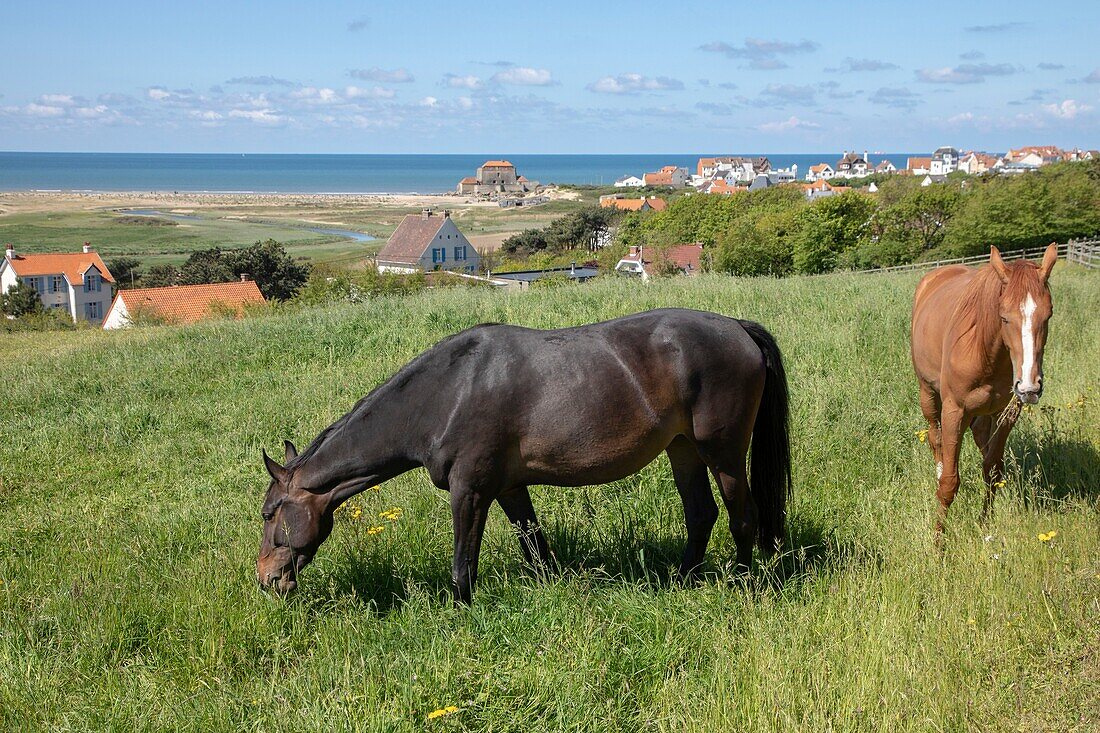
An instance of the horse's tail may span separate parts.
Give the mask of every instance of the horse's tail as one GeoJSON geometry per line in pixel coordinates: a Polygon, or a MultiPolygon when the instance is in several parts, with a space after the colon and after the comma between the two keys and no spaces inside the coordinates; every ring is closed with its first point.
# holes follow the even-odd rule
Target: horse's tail
{"type": "Polygon", "coordinates": [[[742,326],[760,349],[765,359],[766,377],[761,403],[754,424],[751,448],[750,483],[751,495],[758,509],[758,540],[762,549],[770,551],[778,548],[785,536],[786,501],[791,491],[791,459],[789,425],[789,397],[787,380],[780,350],[773,336],[762,325],[741,319],[742,326]]]}

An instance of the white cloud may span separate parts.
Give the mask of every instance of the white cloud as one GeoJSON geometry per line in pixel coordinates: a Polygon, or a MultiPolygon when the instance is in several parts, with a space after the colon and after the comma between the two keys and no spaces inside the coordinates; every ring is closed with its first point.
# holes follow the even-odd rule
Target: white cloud
{"type": "Polygon", "coordinates": [[[625,73],[615,77],[606,76],[588,85],[588,89],[593,92],[608,94],[633,94],[645,91],[658,91],[681,90],[685,87],[681,81],[668,77],[648,77],[635,73],[625,73]]]}
{"type": "Polygon", "coordinates": [[[54,105],[46,105],[35,103],[31,103],[22,108],[26,115],[37,117],[58,117],[65,115],[65,108],[54,105]]]}
{"type": "Polygon", "coordinates": [[[1043,105],[1042,109],[1057,118],[1067,120],[1073,120],[1080,114],[1092,110],[1091,106],[1072,99],[1067,99],[1059,104],[1058,103],[1043,105]]]}
{"type": "Polygon", "coordinates": [[[948,122],[952,124],[960,124],[970,122],[974,120],[974,115],[970,112],[964,112],[948,118],[948,122]]]}
{"type": "Polygon", "coordinates": [[[423,107],[435,107],[438,103],[438,99],[432,96],[427,96],[419,100],[418,104],[423,107]]]}
{"type": "Polygon", "coordinates": [[[406,68],[400,68],[389,70],[376,67],[368,69],[352,69],[348,72],[351,77],[363,80],[387,83],[410,83],[416,80],[414,77],[406,68]]]}
{"type": "Polygon", "coordinates": [[[155,101],[162,101],[172,96],[172,93],[161,87],[152,87],[147,90],[147,96],[155,101]]]}
{"type": "Polygon", "coordinates": [[[362,88],[354,86],[347,86],[344,93],[348,99],[389,99],[395,97],[395,90],[377,86],[370,88],[362,88]]]}
{"type": "Polygon", "coordinates": [[[229,118],[242,119],[261,124],[272,125],[281,124],[288,119],[284,116],[276,114],[271,109],[251,110],[245,110],[235,109],[228,112],[229,118]]]}
{"type": "Polygon", "coordinates": [[[808,121],[802,120],[793,115],[786,120],[761,124],[757,126],[757,129],[763,132],[783,132],[795,130],[812,130],[821,128],[819,124],[808,121]]]}
{"type": "Polygon", "coordinates": [[[544,69],[538,69],[527,67],[511,67],[493,75],[492,81],[502,84],[529,86],[551,86],[557,83],[552,77],[551,71],[544,69]]]}
{"type": "Polygon", "coordinates": [[[483,82],[479,77],[472,75],[464,75],[446,74],[442,82],[447,86],[453,88],[476,89],[482,86],[483,82]]]}

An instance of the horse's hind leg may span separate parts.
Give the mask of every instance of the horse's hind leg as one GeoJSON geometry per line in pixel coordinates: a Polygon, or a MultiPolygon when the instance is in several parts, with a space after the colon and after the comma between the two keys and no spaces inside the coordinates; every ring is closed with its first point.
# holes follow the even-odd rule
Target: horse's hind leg
{"type": "Polygon", "coordinates": [[[718,515],[718,509],[710,485],[707,466],[692,443],[682,436],[675,439],[666,449],[672,468],[674,478],[683,503],[687,530],[687,540],[678,574],[686,579],[695,573],[703,561],[705,551],[718,515]]]}
{"type": "Polygon", "coordinates": [[[552,563],[552,556],[541,526],[537,519],[527,486],[518,486],[497,496],[497,501],[507,516],[518,536],[526,562],[537,569],[550,567],[552,563]]]}

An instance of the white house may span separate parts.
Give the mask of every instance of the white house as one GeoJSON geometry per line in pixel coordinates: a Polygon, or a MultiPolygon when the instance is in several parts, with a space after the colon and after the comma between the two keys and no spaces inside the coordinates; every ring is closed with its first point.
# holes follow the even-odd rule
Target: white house
{"type": "Polygon", "coordinates": [[[870,166],[866,152],[861,156],[854,151],[845,151],[844,156],[838,161],[838,165],[835,168],[835,173],[834,177],[845,178],[861,178],[870,174],[870,166]]]}
{"type": "Polygon", "coordinates": [[[625,175],[615,181],[614,186],[617,187],[640,187],[644,186],[644,181],[639,177],[632,175],[625,175]]]}
{"type": "Polygon", "coordinates": [[[891,174],[896,172],[896,167],[892,162],[887,159],[884,159],[874,167],[874,172],[877,173],[891,174]]]}
{"type": "Polygon", "coordinates": [[[806,181],[813,182],[820,180],[828,180],[834,177],[835,173],[834,169],[827,163],[820,163],[809,167],[806,177],[806,181]]]}
{"type": "Polygon", "coordinates": [[[666,270],[691,276],[698,275],[702,270],[702,258],[703,246],[699,243],[677,245],[664,249],[651,249],[643,254],[643,247],[632,246],[627,254],[615,266],[615,271],[626,275],[637,276],[646,281],[666,270]]]}
{"type": "Polygon", "coordinates": [[[103,319],[111,299],[113,278],[98,254],[85,242],[81,253],[17,254],[11,245],[7,246],[4,259],[0,263],[0,291],[6,292],[20,280],[36,291],[45,308],[64,309],[74,321],[83,320],[98,322],[103,319]]]}
{"type": "Polygon", "coordinates": [[[480,263],[480,256],[464,235],[460,232],[446,210],[440,215],[427,208],[419,214],[407,215],[375,258],[378,271],[407,274],[437,270],[454,270],[475,273],[480,263]]]}
{"type": "Polygon", "coordinates": [[[931,164],[931,159],[928,157],[909,157],[907,160],[907,169],[913,176],[920,176],[930,174],[931,164]]]}
{"type": "Polygon", "coordinates": [[[946,175],[958,169],[960,154],[958,150],[952,147],[940,147],[935,151],[931,157],[929,172],[932,175],[946,175]]]}

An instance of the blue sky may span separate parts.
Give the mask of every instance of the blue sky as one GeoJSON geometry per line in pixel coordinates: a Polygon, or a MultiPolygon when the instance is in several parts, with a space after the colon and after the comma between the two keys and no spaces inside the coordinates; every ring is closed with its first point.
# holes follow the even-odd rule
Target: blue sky
{"type": "Polygon", "coordinates": [[[1028,143],[1100,148],[1100,1],[1020,2],[743,2],[580,2],[518,3],[210,2],[63,2],[10,0],[0,4],[0,150],[183,152],[534,153],[808,152],[843,150],[924,151],[943,145],[998,151],[1028,143]]]}

